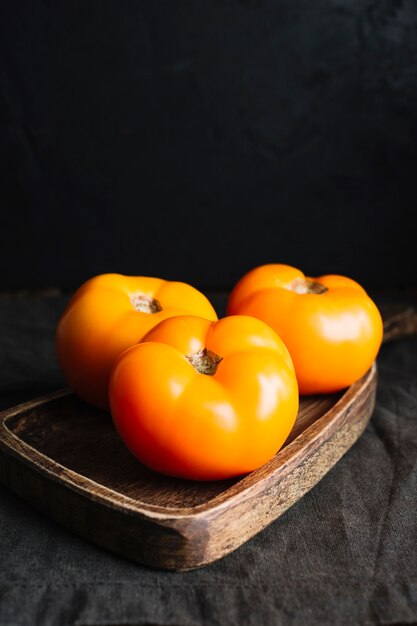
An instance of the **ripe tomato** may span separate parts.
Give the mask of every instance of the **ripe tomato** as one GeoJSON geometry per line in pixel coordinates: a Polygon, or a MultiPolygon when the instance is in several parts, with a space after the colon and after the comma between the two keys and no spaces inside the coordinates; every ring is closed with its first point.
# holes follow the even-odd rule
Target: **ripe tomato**
{"type": "Polygon", "coordinates": [[[112,365],[116,357],[139,340],[154,326],[162,320],[174,315],[183,314],[191,314],[200,315],[215,321],[217,316],[211,304],[203,294],[190,285],[180,282],[172,282],[150,277],[131,277],[115,274],[104,274],[91,279],[82,285],[74,295],[58,323],[56,335],[56,347],[59,363],[69,385],[81,398],[100,408],[108,409],[108,381],[112,365]]]}
{"type": "Polygon", "coordinates": [[[261,321],[245,316],[226,317],[216,322],[192,316],[180,316],[164,320],[150,331],[141,343],[127,350],[116,361],[112,371],[109,389],[111,411],[115,425],[123,441],[135,456],[152,469],[174,476],[202,480],[221,479],[250,472],[272,458],[285,441],[295,421],[298,409],[298,390],[293,366],[286,347],[274,331],[261,321]]]}
{"type": "Polygon", "coordinates": [[[280,336],[290,352],[295,368],[301,394],[331,393],[348,386],[364,375],[376,357],[382,340],[383,328],[381,316],[376,306],[360,285],[353,280],[340,275],[328,275],[315,278],[307,277],[299,270],[287,265],[272,264],[257,267],[241,278],[232,291],[228,304],[228,313],[252,315],[269,324],[280,336]]]}

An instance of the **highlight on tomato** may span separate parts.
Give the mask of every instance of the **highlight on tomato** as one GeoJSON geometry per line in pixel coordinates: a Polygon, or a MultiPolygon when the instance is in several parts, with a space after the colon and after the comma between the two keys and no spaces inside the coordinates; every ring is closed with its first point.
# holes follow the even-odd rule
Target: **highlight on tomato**
{"type": "Polygon", "coordinates": [[[300,393],[304,395],[336,392],[352,384],[364,375],[376,358],[383,337],[383,326],[381,316],[375,304],[360,285],[352,279],[338,275],[326,275],[315,278],[307,277],[299,269],[283,264],[270,264],[257,267],[242,277],[233,289],[228,302],[228,313],[251,315],[269,324],[280,336],[289,350],[295,367],[300,393]]]}
{"type": "Polygon", "coordinates": [[[139,276],[135,277],[116,274],[103,274],[90,279],[79,288],[73,296],[58,323],[56,334],[56,350],[60,366],[69,386],[76,394],[89,403],[99,408],[108,409],[108,383],[111,369],[114,361],[124,350],[140,341],[150,329],[164,319],[175,315],[190,314],[203,316],[211,320],[217,320],[216,312],[205,295],[190,285],[182,282],[168,281],[159,278],[139,276]]]}
{"type": "Polygon", "coordinates": [[[298,389],[293,365],[287,349],[276,333],[260,320],[246,316],[233,316],[213,321],[194,316],[177,316],[164,320],[148,332],[141,343],[128,349],[115,362],[110,379],[109,392],[111,411],[116,428],[125,444],[138,459],[153,470],[177,477],[200,480],[224,479],[252,471],[270,460],[284,443],[296,419],[298,408],[298,389]]]}

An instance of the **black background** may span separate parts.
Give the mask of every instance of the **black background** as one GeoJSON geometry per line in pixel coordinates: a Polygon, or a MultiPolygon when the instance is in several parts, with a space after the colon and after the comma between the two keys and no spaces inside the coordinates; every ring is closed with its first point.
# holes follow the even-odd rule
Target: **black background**
{"type": "Polygon", "coordinates": [[[417,138],[417,6],[414,0],[280,0],[191,2],[183,0],[148,2],[14,2],[0,1],[0,289],[59,287],[69,290],[93,274],[110,271],[152,275],[188,281],[201,288],[228,288],[248,269],[264,262],[288,262],[313,275],[332,272],[346,273],[370,286],[416,284],[415,273],[417,138]]]}

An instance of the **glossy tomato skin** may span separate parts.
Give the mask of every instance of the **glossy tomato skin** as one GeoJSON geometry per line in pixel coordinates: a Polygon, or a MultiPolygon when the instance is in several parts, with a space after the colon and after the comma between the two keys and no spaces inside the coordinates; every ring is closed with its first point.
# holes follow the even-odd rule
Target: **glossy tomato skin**
{"type": "Polygon", "coordinates": [[[56,334],[56,350],[60,366],[69,385],[74,392],[89,403],[100,408],[108,409],[108,382],[112,365],[117,356],[136,343],[154,326],[167,317],[179,314],[196,314],[216,321],[217,316],[211,304],[203,294],[193,287],[184,283],[167,281],[151,277],[133,277],[116,274],[104,274],[88,280],[75,293],[64,312],[58,324],[56,334]],[[158,305],[156,312],[144,312],[136,309],[138,297],[144,297],[151,301],[156,300],[158,305]]]}
{"type": "Polygon", "coordinates": [[[213,322],[193,316],[180,316],[163,321],[146,335],[142,343],[127,350],[115,362],[110,380],[109,392],[111,411],[115,425],[123,441],[135,456],[150,468],[169,475],[196,480],[222,479],[250,472],[271,459],[285,441],[295,421],[298,409],[298,388],[293,366],[287,350],[275,332],[262,322],[248,316],[232,316],[213,322]],[[205,349],[221,358],[214,373],[210,375],[198,372],[187,357],[205,349]]]}
{"type": "Polygon", "coordinates": [[[337,275],[328,275],[315,278],[305,277],[300,270],[287,265],[271,264],[256,268],[244,276],[234,287],[228,302],[228,313],[252,315],[266,322],[278,333],[288,348],[294,363],[301,395],[331,393],[347,387],[364,375],[376,357],[382,341],[383,329],[381,316],[375,304],[360,285],[350,278],[337,275]],[[298,293],[294,286],[306,281],[323,287],[323,291],[318,293],[298,293]]]}

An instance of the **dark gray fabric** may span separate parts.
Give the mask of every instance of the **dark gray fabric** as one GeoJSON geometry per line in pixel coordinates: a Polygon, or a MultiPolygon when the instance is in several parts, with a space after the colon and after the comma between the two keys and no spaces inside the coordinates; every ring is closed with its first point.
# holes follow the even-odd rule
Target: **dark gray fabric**
{"type": "MultiPolygon", "coordinates": [[[[411,338],[383,346],[379,358],[379,381],[377,405],[373,418],[361,439],[317,486],[281,518],[228,557],[204,569],[186,573],[171,573],[152,570],[124,560],[91,545],[54,524],[26,505],[5,488],[0,488],[0,623],[7,626],[34,625],[203,625],[372,624],[411,624],[417,621],[417,339],[411,338]]],[[[67,299],[63,297],[26,296],[0,298],[1,403],[4,407],[62,386],[63,381],[55,362],[53,346],[53,329],[67,299]]],[[[216,299],[220,309],[224,310],[224,300],[216,299]]]]}

